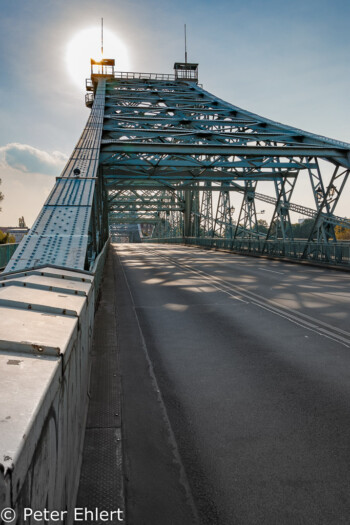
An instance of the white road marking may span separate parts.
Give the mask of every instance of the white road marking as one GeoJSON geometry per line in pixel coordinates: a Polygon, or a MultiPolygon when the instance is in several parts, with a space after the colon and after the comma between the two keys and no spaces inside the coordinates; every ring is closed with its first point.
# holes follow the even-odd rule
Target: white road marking
{"type": "Polygon", "coordinates": [[[262,268],[257,268],[258,270],[270,272],[284,275],[285,272],[281,272],[273,270],[262,268]]]}
{"type": "Polygon", "coordinates": [[[173,263],[174,265],[205,278],[211,281],[211,285],[224,293],[230,294],[228,290],[238,292],[251,302],[250,303],[260,307],[291,322],[316,333],[321,336],[326,337],[349,348],[350,337],[350,333],[330,325],[329,324],[297,311],[287,308],[272,300],[254,293],[255,292],[248,292],[241,287],[236,285],[228,284],[222,279],[197,268],[190,267],[186,264],[175,261],[169,256],[164,255],[152,249],[155,254],[173,263]],[[215,286],[212,281],[214,280],[220,284],[215,286]]]}

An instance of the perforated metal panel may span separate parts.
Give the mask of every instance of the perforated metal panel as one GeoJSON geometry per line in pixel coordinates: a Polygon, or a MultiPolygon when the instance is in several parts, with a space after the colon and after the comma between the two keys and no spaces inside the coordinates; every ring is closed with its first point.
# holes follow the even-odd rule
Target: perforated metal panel
{"type": "Polygon", "coordinates": [[[4,273],[33,267],[40,264],[52,264],[77,269],[84,269],[86,261],[89,241],[89,231],[99,160],[99,152],[102,130],[105,94],[105,81],[101,80],[98,85],[93,107],[85,128],[70,158],[62,172],[28,235],[22,241],[6,268],[4,273]]]}
{"type": "Polygon", "coordinates": [[[47,206],[67,206],[71,205],[78,206],[89,206],[92,204],[95,182],[94,180],[70,179],[62,179],[57,182],[47,201],[47,206]]]}

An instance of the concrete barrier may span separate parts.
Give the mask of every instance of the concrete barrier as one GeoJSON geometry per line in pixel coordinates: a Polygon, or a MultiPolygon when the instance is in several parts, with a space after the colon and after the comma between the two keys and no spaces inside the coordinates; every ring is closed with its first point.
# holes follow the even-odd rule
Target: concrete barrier
{"type": "Polygon", "coordinates": [[[73,512],[79,480],[82,448],[87,411],[90,369],[90,352],[92,340],[96,293],[96,280],[100,282],[107,246],[94,267],[96,278],[92,272],[74,271],[50,266],[3,275],[0,279],[0,381],[2,393],[0,400],[0,512],[9,507],[16,512],[17,520],[12,523],[24,523],[25,509],[57,511],[63,512],[64,523],[73,523],[73,512]]]}

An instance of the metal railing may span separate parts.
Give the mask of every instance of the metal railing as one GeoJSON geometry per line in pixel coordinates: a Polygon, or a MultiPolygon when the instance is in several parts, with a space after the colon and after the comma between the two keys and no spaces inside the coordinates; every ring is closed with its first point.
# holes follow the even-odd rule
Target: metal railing
{"type": "Polygon", "coordinates": [[[178,237],[174,238],[165,238],[151,239],[143,238],[142,242],[186,244],[206,247],[209,248],[218,248],[249,255],[254,255],[258,256],[263,255],[273,257],[297,260],[301,261],[303,260],[315,262],[327,265],[332,265],[350,267],[350,243],[336,243],[332,244],[318,243],[308,243],[302,240],[285,242],[281,240],[271,240],[267,241],[259,239],[237,239],[235,240],[219,238],[197,237],[178,237]]]}
{"type": "Polygon", "coordinates": [[[5,268],[14,253],[17,248],[19,244],[14,243],[11,243],[7,244],[1,244],[0,247],[0,269],[1,269],[5,268]]]}
{"type": "Polygon", "coordinates": [[[92,79],[88,78],[86,80],[86,90],[89,91],[93,91],[94,89],[94,87],[92,79]]]}
{"type": "Polygon", "coordinates": [[[89,107],[91,107],[94,101],[94,93],[90,92],[89,92],[85,94],[85,105],[89,107]]]}
{"type": "Polygon", "coordinates": [[[175,79],[175,75],[173,74],[150,73],[132,72],[115,72],[114,77],[120,79],[134,79],[157,80],[165,80],[174,81],[175,79]]]}

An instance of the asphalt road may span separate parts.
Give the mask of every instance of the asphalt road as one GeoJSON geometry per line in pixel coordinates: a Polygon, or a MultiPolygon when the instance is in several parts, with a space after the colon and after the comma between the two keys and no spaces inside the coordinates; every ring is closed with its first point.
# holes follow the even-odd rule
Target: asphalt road
{"type": "Polygon", "coordinates": [[[261,524],[349,524],[350,517],[350,273],[178,246],[125,244],[112,246],[116,277],[116,293],[120,295],[119,314],[120,332],[123,341],[120,358],[123,387],[124,442],[127,467],[130,524],[183,525],[187,523],[240,525],[261,524]],[[149,444],[140,452],[141,435],[149,434],[149,444]],[[163,449],[147,451],[163,435],[163,449]],[[160,418],[167,429],[152,436],[160,418]],[[175,478],[180,479],[181,493],[178,498],[175,478]],[[175,503],[168,514],[166,501],[175,503]],[[184,515],[178,518],[176,507],[181,507],[184,515]],[[143,359],[135,350],[142,345],[143,359]],[[145,374],[150,376],[148,388],[144,379],[145,374]],[[152,401],[152,388],[158,400],[152,401]],[[167,457],[166,446],[174,458],[167,457]],[[152,408],[156,402],[160,413],[152,408]],[[137,320],[131,321],[131,311],[137,320]]]}

